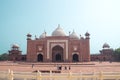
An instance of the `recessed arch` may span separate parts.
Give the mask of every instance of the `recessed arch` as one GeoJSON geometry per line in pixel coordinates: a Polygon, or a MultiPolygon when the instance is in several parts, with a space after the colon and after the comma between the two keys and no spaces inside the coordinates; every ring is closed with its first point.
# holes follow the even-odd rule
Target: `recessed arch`
{"type": "Polygon", "coordinates": [[[78,62],[79,60],[79,55],[77,54],[73,54],[72,59],[73,62],[78,62]]]}
{"type": "Polygon", "coordinates": [[[57,45],[56,46],[52,48],[52,61],[55,62],[62,62],[63,60],[63,48],[61,46],[57,45]]]}
{"type": "Polygon", "coordinates": [[[106,61],[106,57],[103,57],[103,61],[106,61]]]}
{"type": "Polygon", "coordinates": [[[43,62],[43,55],[42,54],[38,54],[37,59],[38,62],[43,62]]]}
{"type": "Polygon", "coordinates": [[[59,53],[58,52],[55,56],[55,60],[58,62],[61,62],[62,58],[62,55],[59,53]]]}
{"type": "Polygon", "coordinates": [[[22,57],[21,59],[22,61],[26,61],[26,57],[22,57]]]}

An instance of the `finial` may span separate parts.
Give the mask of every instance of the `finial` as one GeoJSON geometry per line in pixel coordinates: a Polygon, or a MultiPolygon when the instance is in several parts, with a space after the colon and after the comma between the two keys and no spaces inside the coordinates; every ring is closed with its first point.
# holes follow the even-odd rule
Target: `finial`
{"type": "Polygon", "coordinates": [[[69,36],[71,32],[69,30],[69,36]]]}
{"type": "Polygon", "coordinates": [[[73,28],[73,32],[76,32],[74,30],[73,28]]]}
{"type": "Polygon", "coordinates": [[[74,28],[72,34],[75,33],[74,28]]]}
{"type": "Polygon", "coordinates": [[[45,28],[44,31],[45,36],[47,34],[45,28]]]}
{"type": "Polygon", "coordinates": [[[81,38],[81,33],[80,36],[81,38]]]}
{"type": "Polygon", "coordinates": [[[44,28],[44,34],[46,32],[44,28]]]}
{"type": "Polygon", "coordinates": [[[58,24],[58,27],[60,27],[60,24],[58,24]]]}
{"type": "Polygon", "coordinates": [[[35,34],[35,39],[37,39],[37,36],[35,34]]]}

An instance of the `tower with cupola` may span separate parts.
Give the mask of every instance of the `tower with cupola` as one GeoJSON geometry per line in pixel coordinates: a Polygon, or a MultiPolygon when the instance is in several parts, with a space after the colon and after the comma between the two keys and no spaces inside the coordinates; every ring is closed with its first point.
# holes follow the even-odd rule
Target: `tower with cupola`
{"type": "Polygon", "coordinates": [[[20,48],[18,44],[14,44],[11,46],[11,50],[9,50],[9,60],[14,61],[20,61],[21,59],[21,52],[23,51],[20,51],[20,48]]]}

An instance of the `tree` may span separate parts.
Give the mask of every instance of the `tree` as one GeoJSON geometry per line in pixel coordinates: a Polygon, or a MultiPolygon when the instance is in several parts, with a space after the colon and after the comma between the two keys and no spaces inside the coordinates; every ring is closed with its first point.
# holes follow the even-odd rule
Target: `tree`
{"type": "Polygon", "coordinates": [[[119,61],[120,61],[120,48],[116,48],[118,49],[115,49],[114,54],[116,60],[119,61]]]}
{"type": "Polygon", "coordinates": [[[4,53],[0,55],[0,61],[3,61],[8,60],[8,54],[6,53],[4,53]]]}

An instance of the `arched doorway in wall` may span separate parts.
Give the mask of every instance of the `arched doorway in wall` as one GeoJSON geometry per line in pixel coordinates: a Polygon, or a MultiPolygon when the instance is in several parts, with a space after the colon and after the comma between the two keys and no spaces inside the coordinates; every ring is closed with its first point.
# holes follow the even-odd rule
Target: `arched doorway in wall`
{"type": "Polygon", "coordinates": [[[61,46],[57,45],[56,46],[52,48],[52,61],[55,62],[62,62],[63,60],[63,48],[61,46]]]}
{"type": "Polygon", "coordinates": [[[55,59],[57,62],[61,62],[62,61],[62,57],[61,54],[57,53],[55,57],[55,59]]]}
{"type": "Polygon", "coordinates": [[[106,57],[103,57],[103,61],[106,61],[106,57]]]}
{"type": "Polygon", "coordinates": [[[96,56],[95,61],[99,61],[101,60],[97,57],[96,56]]]}
{"type": "Polygon", "coordinates": [[[74,61],[72,62],[78,62],[79,60],[79,55],[77,54],[73,54],[72,60],[74,61]]]}
{"type": "Polygon", "coordinates": [[[22,61],[26,61],[26,57],[22,57],[21,59],[22,61]]]}
{"type": "Polygon", "coordinates": [[[37,59],[38,62],[43,62],[43,55],[42,54],[38,54],[37,59]]]}

